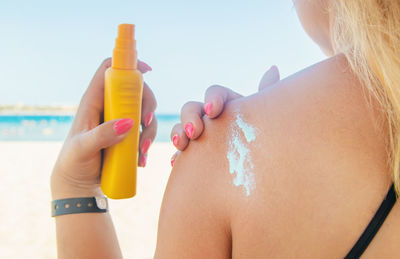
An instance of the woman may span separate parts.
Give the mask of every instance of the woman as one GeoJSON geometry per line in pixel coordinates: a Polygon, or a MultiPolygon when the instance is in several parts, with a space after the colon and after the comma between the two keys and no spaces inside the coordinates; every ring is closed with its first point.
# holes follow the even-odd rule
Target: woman
{"type": "MultiPolygon", "coordinates": [[[[266,76],[261,85],[262,91],[249,97],[242,97],[224,88],[213,87],[207,95],[205,110],[214,118],[225,108],[217,120],[211,121],[205,117],[204,124],[200,119],[203,112],[202,105],[190,102],[182,112],[182,124],[175,127],[172,134],[175,146],[182,150],[188,148],[176,158],[164,197],[160,215],[156,258],[344,258],[352,249],[384,200],[392,183],[399,189],[399,173],[400,147],[398,141],[400,126],[400,91],[396,84],[400,79],[400,2],[387,0],[298,0],[293,2],[305,30],[330,58],[277,83],[276,71],[266,76]],[[201,137],[187,145],[189,139],[197,138],[201,137]],[[272,82],[276,82],[268,87],[263,87],[272,82]]],[[[107,213],[93,214],[78,214],[56,217],[59,257],[117,258],[121,255],[110,217],[107,213]]],[[[121,140],[111,129],[100,134],[111,140],[79,152],[71,137],[67,140],[53,173],[52,184],[53,198],[92,196],[97,194],[100,149],[121,140]],[[95,156],[97,161],[88,163],[95,156]]],[[[377,233],[370,242],[362,242],[367,250],[359,252],[366,258],[397,258],[400,238],[400,208],[397,201],[380,226],[375,224],[377,233]]],[[[98,132],[107,126],[85,123],[91,117],[98,118],[100,106],[93,114],[78,114],[70,136],[86,134],[81,132],[91,128],[98,132]]],[[[93,110],[86,102],[94,101],[94,96],[89,100],[83,101],[80,110],[93,110]]],[[[100,75],[93,80],[102,80],[100,75]]]]}

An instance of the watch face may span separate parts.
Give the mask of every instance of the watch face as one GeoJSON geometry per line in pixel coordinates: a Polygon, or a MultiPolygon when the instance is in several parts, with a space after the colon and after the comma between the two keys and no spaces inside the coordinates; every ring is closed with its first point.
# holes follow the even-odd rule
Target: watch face
{"type": "Polygon", "coordinates": [[[106,209],[107,207],[107,201],[105,197],[95,197],[96,203],[98,208],[101,209],[106,209]]]}

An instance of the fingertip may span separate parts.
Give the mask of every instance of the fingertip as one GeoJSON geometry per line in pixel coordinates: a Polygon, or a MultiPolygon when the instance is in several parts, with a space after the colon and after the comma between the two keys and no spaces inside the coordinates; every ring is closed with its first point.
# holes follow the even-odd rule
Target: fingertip
{"type": "Polygon", "coordinates": [[[174,142],[174,146],[175,146],[177,150],[182,151],[184,151],[187,147],[189,143],[189,139],[190,140],[184,132],[183,134],[179,135],[178,134],[176,139],[175,137],[176,145],[174,142]]]}
{"type": "Polygon", "coordinates": [[[209,102],[204,105],[204,110],[207,116],[210,116],[212,111],[213,105],[213,103],[211,102],[209,102]]]}
{"type": "Polygon", "coordinates": [[[146,69],[148,70],[146,71],[152,71],[152,67],[148,65],[148,64],[143,62],[143,64],[144,64],[146,69]]]}
{"type": "Polygon", "coordinates": [[[171,132],[170,138],[174,146],[179,150],[184,150],[186,147],[189,141],[185,133],[183,127],[182,129],[182,124],[179,123],[175,125],[174,126],[171,132]]]}
{"type": "Polygon", "coordinates": [[[181,151],[176,151],[178,152],[175,152],[172,156],[170,160],[171,166],[172,167],[173,167],[176,159],[180,152],[181,151]]]}
{"type": "Polygon", "coordinates": [[[187,145],[188,144],[182,145],[182,144],[176,147],[178,149],[176,150],[183,151],[186,149],[187,145]]]}
{"type": "Polygon", "coordinates": [[[218,99],[213,102],[214,101],[211,101],[205,104],[204,108],[205,114],[206,112],[207,117],[212,119],[218,117],[220,114],[222,110],[223,105],[223,101],[218,99]],[[215,101],[215,106],[214,104],[215,101]]]}
{"type": "Polygon", "coordinates": [[[148,138],[144,140],[141,147],[141,152],[142,154],[146,154],[148,151],[152,142],[153,141],[149,138],[148,138]]]}
{"type": "Polygon", "coordinates": [[[212,119],[218,117],[222,111],[224,106],[224,100],[222,96],[217,96],[212,102],[212,108],[208,117],[212,119]]]}
{"type": "Polygon", "coordinates": [[[140,165],[141,167],[145,167],[147,162],[147,154],[142,154],[140,161],[140,165]]]}
{"type": "Polygon", "coordinates": [[[185,126],[185,132],[188,138],[191,139],[193,136],[194,132],[194,128],[192,123],[190,122],[188,122],[185,126]]]}
{"type": "Polygon", "coordinates": [[[138,61],[138,70],[143,73],[145,73],[151,71],[152,71],[152,67],[150,66],[146,63],[142,61],[138,61]]]}
{"type": "Polygon", "coordinates": [[[148,127],[151,123],[153,119],[154,113],[152,112],[148,112],[146,116],[145,117],[145,127],[148,127]]]}
{"type": "Polygon", "coordinates": [[[179,143],[179,135],[177,134],[175,134],[172,139],[172,141],[175,147],[178,147],[179,143]]]}
{"type": "Polygon", "coordinates": [[[122,135],[127,132],[131,129],[134,123],[134,121],[133,120],[129,118],[124,118],[126,119],[121,119],[116,121],[113,125],[113,128],[116,134],[118,135],[122,135]]]}

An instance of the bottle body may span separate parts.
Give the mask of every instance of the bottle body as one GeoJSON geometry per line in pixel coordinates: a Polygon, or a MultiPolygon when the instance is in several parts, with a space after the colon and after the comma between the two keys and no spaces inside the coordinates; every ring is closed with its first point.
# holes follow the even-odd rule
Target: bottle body
{"type": "Polygon", "coordinates": [[[105,72],[104,107],[104,121],[123,118],[129,118],[133,120],[134,124],[124,140],[108,148],[104,151],[101,181],[101,189],[106,196],[113,199],[120,199],[129,198],[135,196],[136,192],[139,138],[140,130],[142,93],[143,91],[143,82],[142,75],[138,70],[132,69],[116,69],[111,67],[105,72]]]}

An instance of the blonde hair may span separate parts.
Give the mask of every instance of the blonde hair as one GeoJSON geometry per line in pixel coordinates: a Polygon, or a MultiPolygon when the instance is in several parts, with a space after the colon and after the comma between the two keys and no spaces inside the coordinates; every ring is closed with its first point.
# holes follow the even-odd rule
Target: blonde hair
{"type": "Polygon", "coordinates": [[[331,18],[333,44],[335,53],[343,53],[346,57],[351,67],[362,83],[371,94],[379,103],[385,113],[388,129],[388,141],[387,146],[388,160],[388,165],[391,171],[397,194],[400,195],[400,90],[400,1],[396,0],[333,0],[332,11],[332,20],[331,18]]]}

